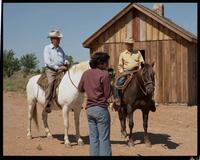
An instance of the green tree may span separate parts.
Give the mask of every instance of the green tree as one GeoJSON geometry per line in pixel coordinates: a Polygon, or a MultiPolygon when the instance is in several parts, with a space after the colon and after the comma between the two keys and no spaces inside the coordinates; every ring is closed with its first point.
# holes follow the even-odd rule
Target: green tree
{"type": "Polygon", "coordinates": [[[41,73],[45,73],[45,67],[43,67],[42,66],[41,73]]]}
{"type": "Polygon", "coordinates": [[[38,74],[42,73],[40,72],[42,71],[38,68],[39,69],[36,69],[35,73],[38,74]]]}
{"type": "Polygon", "coordinates": [[[69,62],[70,63],[70,67],[71,67],[76,64],[79,64],[79,62],[75,61],[74,60],[72,56],[71,55],[67,55],[67,58],[66,58],[69,62]]]}
{"type": "Polygon", "coordinates": [[[15,52],[14,54],[13,50],[4,50],[3,53],[3,75],[9,77],[11,77],[14,73],[15,72],[19,71],[21,67],[20,66],[20,60],[19,62],[18,58],[13,57],[15,56],[15,52]]]}
{"type": "Polygon", "coordinates": [[[37,66],[37,65],[39,62],[37,59],[37,58],[34,53],[30,53],[30,54],[23,55],[20,59],[20,63],[21,63],[22,70],[24,73],[26,75],[30,73],[34,72],[37,66]]]}
{"type": "Polygon", "coordinates": [[[73,62],[73,57],[71,55],[67,55],[67,58],[66,58],[69,62],[70,63],[70,67],[73,65],[74,61],[73,62]]]}

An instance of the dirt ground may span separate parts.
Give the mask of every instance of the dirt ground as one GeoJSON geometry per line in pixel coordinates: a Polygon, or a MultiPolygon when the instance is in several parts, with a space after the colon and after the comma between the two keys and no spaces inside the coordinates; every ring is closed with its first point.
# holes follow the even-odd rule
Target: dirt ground
{"type": "MultiPolygon", "coordinates": [[[[111,116],[111,143],[113,156],[176,156],[174,155],[183,156],[195,156],[197,153],[197,106],[188,107],[186,106],[166,106],[160,105],[154,113],[151,112],[149,116],[148,130],[152,146],[151,148],[147,148],[142,142],[143,138],[143,134],[142,115],[140,110],[136,110],[134,114],[134,128],[133,130],[134,134],[135,146],[131,148],[127,146],[126,139],[121,138],[120,125],[117,112],[110,110],[111,116]]],[[[32,129],[33,140],[26,139],[28,119],[26,101],[26,96],[18,93],[8,92],[3,94],[3,155],[26,155],[30,156],[34,155],[63,156],[80,156],[84,155],[87,156],[89,152],[88,127],[85,110],[82,110],[80,117],[80,131],[85,144],[84,146],[78,146],[75,140],[75,130],[73,112],[70,113],[70,117],[69,136],[72,143],[72,147],[67,149],[64,145],[64,129],[62,115],[61,111],[54,111],[50,114],[48,120],[50,129],[55,139],[50,140],[45,137],[41,117],[41,113],[42,109],[40,105],[38,105],[38,117],[40,129],[39,132],[33,124],[32,129]]]]}

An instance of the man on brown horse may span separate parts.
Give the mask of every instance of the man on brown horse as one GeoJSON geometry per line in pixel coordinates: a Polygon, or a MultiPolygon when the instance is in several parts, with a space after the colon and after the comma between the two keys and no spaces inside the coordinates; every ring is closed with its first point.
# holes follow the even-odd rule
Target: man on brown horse
{"type": "Polygon", "coordinates": [[[48,81],[48,87],[45,93],[45,103],[44,107],[46,112],[49,113],[51,112],[50,105],[51,104],[49,104],[52,98],[52,94],[57,73],[56,75],[56,73],[60,71],[65,71],[69,68],[66,66],[70,63],[66,60],[66,55],[63,50],[59,45],[60,44],[60,40],[63,36],[58,30],[54,30],[50,32],[47,38],[50,38],[51,42],[52,43],[44,47],[44,60],[46,68],[46,73],[48,81]]]}
{"type": "MultiPolygon", "coordinates": [[[[139,50],[137,50],[133,49],[134,45],[134,40],[130,37],[125,40],[126,50],[120,54],[118,66],[118,71],[120,75],[124,75],[117,80],[116,84],[119,86],[123,85],[125,83],[127,76],[126,76],[129,71],[137,70],[137,69],[141,68],[141,63],[144,63],[144,59],[143,59],[142,55],[139,50]]],[[[119,106],[121,105],[121,101],[120,94],[119,90],[115,87],[115,105],[119,106]]]]}

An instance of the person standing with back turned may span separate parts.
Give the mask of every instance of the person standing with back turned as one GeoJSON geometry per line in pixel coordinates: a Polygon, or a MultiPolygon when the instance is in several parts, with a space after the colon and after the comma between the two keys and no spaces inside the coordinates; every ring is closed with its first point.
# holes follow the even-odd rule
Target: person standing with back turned
{"type": "Polygon", "coordinates": [[[110,58],[108,54],[104,52],[97,52],[91,57],[90,64],[91,69],[88,70],[84,72],[82,76],[78,86],[78,90],[81,92],[86,92],[87,96],[88,96],[86,109],[89,127],[90,152],[90,156],[111,156],[112,154],[110,140],[110,115],[108,109],[108,104],[107,99],[111,96],[112,92],[112,88],[108,73],[107,71],[109,59],[110,58]]]}

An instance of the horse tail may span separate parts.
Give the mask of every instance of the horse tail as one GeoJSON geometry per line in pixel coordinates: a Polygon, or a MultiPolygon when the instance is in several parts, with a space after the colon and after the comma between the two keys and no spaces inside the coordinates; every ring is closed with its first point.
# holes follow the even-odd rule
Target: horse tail
{"type": "Polygon", "coordinates": [[[35,124],[38,131],[39,131],[38,119],[37,114],[37,107],[36,104],[33,110],[33,120],[35,124]]]}

